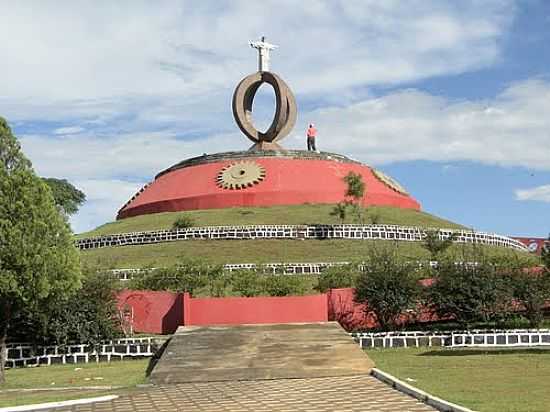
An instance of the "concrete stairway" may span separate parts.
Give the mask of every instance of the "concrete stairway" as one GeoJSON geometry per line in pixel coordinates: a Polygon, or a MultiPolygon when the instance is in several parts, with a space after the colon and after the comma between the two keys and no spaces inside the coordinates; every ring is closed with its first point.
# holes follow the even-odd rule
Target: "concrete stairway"
{"type": "Polygon", "coordinates": [[[369,358],[336,322],[322,323],[248,325],[236,326],[180,327],[172,338],[150,376],[151,382],[155,384],[166,384],[196,382],[239,381],[292,378],[312,378],[360,375],[368,375],[374,364],[369,358]]]}

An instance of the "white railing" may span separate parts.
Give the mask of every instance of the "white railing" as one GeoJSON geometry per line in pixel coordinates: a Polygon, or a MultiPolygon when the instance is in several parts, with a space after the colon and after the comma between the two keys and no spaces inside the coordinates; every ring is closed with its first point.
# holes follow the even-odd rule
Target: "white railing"
{"type": "Polygon", "coordinates": [[[150,357],[154,355],[167,338],[161,337],[142,337],[138,338],[128,338],[118,339],[111,341],[106,341],[94,346],[86,344],[55,345],[45,346],[36,346],[26,343],[11,343],[7,345],[7,356],[6,367],[10,368],[32,366],[46,366],[54,364],[67,364],[97,362],[104,361],[109,362],[114,359],[119,360],[130,358],[150,357]]]}
{"type": "Polygon", "coordinates": [[[197,227],[173,230],[160,230],[107,235],[76,240],[76,245],[82,250],[105,247],[135,245],[187,240],[207,239],[214,240],[277,239],[328,239],[383,240],[405,241],[418,242],[424,239],[427,231],[438,231],[440,239],[447,239],[453,236],[456,243],[468,243],[489,245],[510,248],[527,252],[527,248],[523,243],[508,237],[490,233],[449,229],[436,229],[390,225],[250,225],[248,226],[219,226],[197,227]]]}
{"type": "Polygon", "coordinates": [[[351,335],[359,344],[363,348],[421,347],[437,346],[450,348],[469,347],[517,347],[550,346],[550,330],[546,329],[519,329],[515,330],[484,330],[429,332],[420,331],[400,332],[374,333],[352,333],[351,335]]]}

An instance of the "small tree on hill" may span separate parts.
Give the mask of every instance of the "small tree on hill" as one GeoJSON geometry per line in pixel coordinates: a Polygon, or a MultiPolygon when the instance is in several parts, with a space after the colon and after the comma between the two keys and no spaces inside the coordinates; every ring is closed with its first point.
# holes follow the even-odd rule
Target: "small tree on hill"
{"type": "Polygon", "coordinates": [[[400,260],[395,250],[386,249],[379,251],[372,249],[362,271],[358,277],[355,292],[355,302],[365,304],[366,314],[374,314],[382,330],[390,330],[396,326],[399,318],[406,310],[416,306],[420,290],[416,273],[417,267],[411,263],[400,260]]]}
{"type": "Polygon", "coordinates": [[[193,227],[195,223],[193,219],[190,215],[182,214],[176,218],[172,225],[172,230],[183,229],[193,227]]]}
{"type": "Polygon", "coordinates": [[[427,230],[424,239],[422,242],[421,246],[429,252],[431,260],[435,261],[441,258],[442,256],[453,243],[457,239],[457,234],[453,233],[446,238],[442,239],[440,237],[441,230],[427,230]]]}
{"type": "Polygon", "coordinates": [[[343,179],[347,185],[346,194],[345,192],[346,201],[351,207],[359,222],[363,223],[364,220],[363,215],[363,197],[365,193],[365,184],[361,175],[353,172],[349,172],[343,179]]]}
{"type": "Polygon", "coordinates": [[[342,224],[344,223],[347,216],[347,212],[348,204],[345,202],[338,202],[340,203],[336,204],[330,213],[331,216],[334,216],[338,218],[342,224]]]}
{"type": "Polygon", "coordinates": [[[0,382],[4,382],[4,366],[6,358],[6,345],[8,328],[11,320],[26,308],[38,308],[42,301],[71,294],[80,285],[80,270],[78,256],[70,230],[64,218],[57,209],[51,192],[33,170],[29,161],[24,156],[6,121],[0,117],[0,356],[0,382]]]}
{"type": "Polygon", "coordinates": [[[86,199],[86,195],[80,190],[64,179],[46,178],[42,178],[52,192],[56,205],[68,216],[75,214],[86,199]]]}

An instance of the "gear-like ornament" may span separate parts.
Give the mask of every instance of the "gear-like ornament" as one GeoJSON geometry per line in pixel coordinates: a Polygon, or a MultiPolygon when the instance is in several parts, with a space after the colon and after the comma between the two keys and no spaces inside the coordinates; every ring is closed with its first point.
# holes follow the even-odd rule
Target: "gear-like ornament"
{"type": "Polygon", "coordinates": [[[265,168],[257,163],[252,161],[241,161],[229,165],[221,169],[218,174],[216,180],[218,186],[224,189],[238,190],[253,186],[261,182],[265,178],[266,174],[265,168]]]}
{"type": "Polygon", "coordinates": [[[372,169],[374,176],[379,180],[390,188],[397,192],[405,195],[409,195],[409,194],[404,187],[399,184],[396,180],[382,172],[378,170],[374,169],[372,169]]]}

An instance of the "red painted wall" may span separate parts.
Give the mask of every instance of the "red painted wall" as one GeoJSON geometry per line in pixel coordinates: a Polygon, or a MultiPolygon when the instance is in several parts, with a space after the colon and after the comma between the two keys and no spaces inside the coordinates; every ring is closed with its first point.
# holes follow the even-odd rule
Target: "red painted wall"
{"type": "Polygon", "coordinates": [[[177,293],[161,291],[144,291],[124,290],[117,295],[117,306],[119,310],[130,306],[133,310],[133,323],[134,331],[140,333],[147,333],[164,334],[173,333],[181,323],[182,303],[181,294],[177,293]]]}
{"type": "Polygon", "coordinates": [[[249,188],[238,190],[223,189],[216,185],[216,177],[222,168],[235,162],[223,161],[192,166],[172,171],[160,176],[140,194],[119,212],[118,218],[161,212],[187,210],[238,207],[285,205],[297,205],[306,203],[323,204],[334,204],[342,201],[346,186],[342,179],[351,171],[361,174],[367,187],[366,194],[363,200],[365,205],[383,205],[420,210],[420,204],[410,196],[399,193],[390,188],[375,177],[369,167],[365,165],[327,160],[311,160],[284,158],[260,157],[248,159],[263,166],[266,170],[265,180],[249,188]]]}
{"type": "Polygon", "coordinates": [[[280,323],[321,322],[328,320],[327,298],[325,294],[305,296],[271,297],[252,297],[248,298],[242,297],[216,298],[191,298],[185,293],[183,300],[189,300],[183,304],[188,310],[184,317],[186,325],[215,325],[228,324],[232,325],[245,324],[280,323]]]}
{"type": "MultiPolygon", "coordinates": [[[[135,332],[148,333],[172,333],[181,325],[228,325],[270,323],[289,323],[338,321],[347,331],[377,327],[376,317],[365,315],[364,305],[354,303],[354,290],[350,288],[345,289],[334,289],[325,294],[302,296],[274,297],[262,297],[192,298],[187,294],[167,292],[125,290],[118,294],[118,307],[122,308],[126,305],[133,308],[133,324],[135,332]]],[[[420,310],[418,314],[402,316],[402,324],[409,321],[428,322],[437,320],[430,312],[420,310]]]]}

